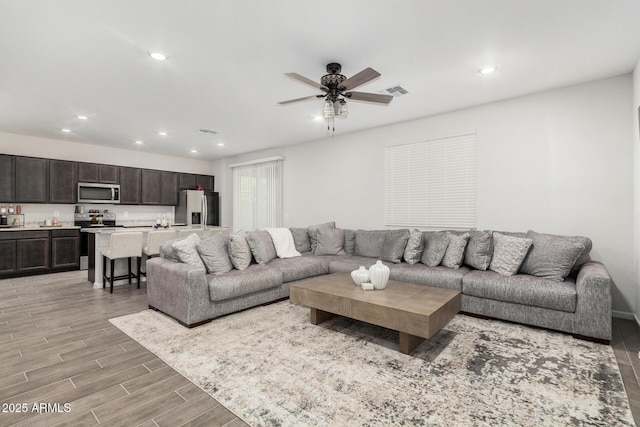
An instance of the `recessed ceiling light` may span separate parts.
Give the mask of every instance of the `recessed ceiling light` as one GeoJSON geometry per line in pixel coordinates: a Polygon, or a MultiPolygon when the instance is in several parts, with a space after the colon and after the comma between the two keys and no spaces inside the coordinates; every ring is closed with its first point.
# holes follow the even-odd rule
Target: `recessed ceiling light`
{"type": "Polygon", "coordinates": [[[217,144],[219,147],[223,147],[225,144],[221,142],[217,144]]]}
{"type": "Polygon", "coordinates": [[[149,56],[156,60],[161,61],[163,61],[167,59],[167,56],[164,54],[160,52],[149,52],[149,56]]]}
{"type": "Polygon", "coordinates": [[[162,136],[167,136],[167,132],[163,131],[159,131],[158,134],[162,136]]]}
{"type": "Polygon", "coordinates": [[[483,75],[490,74],[496,71],[497,70],[497,66],[493,65],[492,66],[488,66],[478,69],[478,73],[483,74],[483,75]]]}
{"type": "Polygon", "coordinates": [[[88,120],[88,117],[83,115],[76,115],[77,118],[81,120],[88,120]]]}
{"type": "Polygon", "coordinates": [[[141,144],[139,145],[143,144],[143,141],[139,140],[138,140],[135,141],[136,144],[141,144]]]}
{"type": "Polygon", "coordinates": [[[61,131],[66,133],[70,133],[72,131],[69,129],[63,128],[59,130],[61,130],[61,131]]]}
{"type": "Polygon", "coordinates": [[[191,153],[198,153],[198,151],[194,149],[190,150],[191,153]]]}

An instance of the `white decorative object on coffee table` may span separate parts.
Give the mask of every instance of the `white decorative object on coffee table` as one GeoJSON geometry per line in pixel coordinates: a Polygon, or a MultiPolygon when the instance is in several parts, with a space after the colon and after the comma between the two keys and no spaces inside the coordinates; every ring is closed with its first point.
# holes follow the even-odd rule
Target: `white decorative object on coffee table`
{"type": "Polygon", "coordinates": [[[383,264],[382,261],[378,260],[375,265],[371,266],[369,270],[369,274],[371,282],[375,289],[384,289],[386,286],[389,279],[390,273],[389,267],[383,264]]]}
{"type": "Polygon", "coordinates": [[[360,266],[359,269],[355,270],[351,272],[351,276],[356,285],[360,286],[363,283],[369,282],[369,273],[367,269],[363,266],[360,266]]]}

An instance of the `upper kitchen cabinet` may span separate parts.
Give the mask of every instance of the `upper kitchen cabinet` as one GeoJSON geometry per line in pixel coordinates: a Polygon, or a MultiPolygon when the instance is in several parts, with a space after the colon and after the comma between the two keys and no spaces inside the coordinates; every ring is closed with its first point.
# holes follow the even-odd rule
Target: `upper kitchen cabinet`
{"type": "Polygon", "coordinates": [[[48,170],[49,162],[47,159],[24,157],[16,156],[15,161],[15,201],[25,203],[47,203],[48,199],[48,170]]]}
{"type": "Polygon", "coordinates": [[[205,191],[214,191],[214,178],[213,176],[201,175],[196,175],[196,185],[201,185],[205,191]]]}
{"type": "Polygon", "coordinates": [[[195,190],[197,187],[196,179],[196,175],[184,173],[180,173],[179,176],[179,189],[182,190],[195,190]]]}
{"type": "Polygon", "coordinates": [[[178,205],[178,181],[179,173],[171,172],[161,171],[160,184],[161,196],[160,205],[178,205]]]}
{"type": "Polygon", "coordinates": [[[141,171],[141,204],[156,205],[161,204],[161,172],[157,170],[142,170],[141,171]]]}
{"type": "Polygon", "coordinates": [[[69,161],[55,160],[49,160],[49,203],[69,204],[76,203],[77,199],[77,183],[76,179],[77,171],[77,163],[69,161]]]}
{"type": "Polygon", "coordinates": [[[78,163],[78,182],[97,183],[119,184],[119,175],[118,173],[119,169],[117,166],[91,163],[78,163]]]}
{"type": "Polygon", "coordinates": [[[15,164],[15,160],[14,156],[4,155],[0,155],[0,202],[11,202],[15,201],[14,182],[15,164]]]}
{"type": "Polygon", "coordinates": [[[119,167],[120,189],[120,204],[140,204],[141,188],[141,170],[137,168],[119,167]]]}

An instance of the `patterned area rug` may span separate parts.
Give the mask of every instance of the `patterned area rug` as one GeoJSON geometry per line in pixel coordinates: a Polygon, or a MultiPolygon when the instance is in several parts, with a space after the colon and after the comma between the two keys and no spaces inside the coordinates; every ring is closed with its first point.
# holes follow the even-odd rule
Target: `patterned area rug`
{"type": "Polygon", "coordinates": [[[577,340],[568,335],[497,321],[491,321],[458,315],[437,335],[422,344],[409,356],[397,352],[398,333],[339,316],[316,327],[309,323],[309,310],[285,301],[227,316],[193,329],[187,329],[162,314],[149,310],[117,318],[111,322],[253,426],[492,426],[496,425],[545,426],[581,425],[618,426],[635,425],[612,349],[607,346],[577,340]]]}

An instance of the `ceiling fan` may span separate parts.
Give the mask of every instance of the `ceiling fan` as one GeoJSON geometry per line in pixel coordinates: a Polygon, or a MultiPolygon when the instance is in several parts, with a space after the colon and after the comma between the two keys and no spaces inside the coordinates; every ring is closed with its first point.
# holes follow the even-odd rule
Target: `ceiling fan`
{"type": "Polygon", "coordinates": [[[329,63],[326,67],[327,74],[322,77],[319,83],[296,73],[285,73],[286,76],[317,89],[319,89],[324,93],[280,102],[279,105],[285,105],[298,102],[305,101],[315,98],[325,98],[323,113],[326,119],[331,120],[336,117],[341,118],[346,118],[348,114],[346,99],[357,101],[362,101],[388,105],[394,97],[390,95],[351,91],[354,89],[382,75],[369,67],[356,74],[349,78],[341,74],[341,64],[337,63],[329,63]]]}

